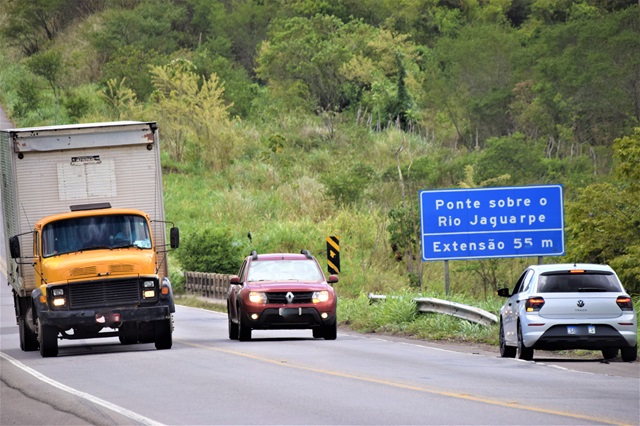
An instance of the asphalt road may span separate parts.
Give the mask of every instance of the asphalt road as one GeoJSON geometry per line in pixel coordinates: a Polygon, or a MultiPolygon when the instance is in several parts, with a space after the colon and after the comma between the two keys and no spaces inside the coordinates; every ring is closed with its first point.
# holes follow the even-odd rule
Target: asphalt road
{"type": "Polygon", "coordinates": [[[0,424],[42,425],[59,424],[333,424],[478,424],[540,425],[639,424],[640,415],[640,363],[604,362],[599,358],[575,360],[542,353],[532,362],[500,358],[493,348],[441,345],[428,342],[340,331],[336,341],[313,340],[310,331],[255,331],[252,342],[230,341],[227,336],[227,322],[225,314],[177,306],[173,349],[157,352],[153,344],[121,345],[116,338],[61,341],[59,357],[42,359],[38,352],[21,352],[10,290],[3,275],[0,290],[0,424]]]}
{"type": "MultiPolygon", "coordinates": [[[[640,381],[637,376],[638,363],[619,363],[629,370],[628,376],[606,374],[606,366],[595,360],[589,361],[605,368],[605,373],[587,373],[559,367],[551,362],[529,362],[500,358],[496,353],[458,352],[430,343],[340,332],[336,341],[315,340],[309,331],[254,331],[255,339],[249,342],[230,341],[227,337],[227,322],[224,314],[178,306],[174,347],[166,351],[157,351],[152,344],[125,346],[113,338],[61,342],[59,357],[42,359],[37,352],[20,352],[16,326],[6,325],[4,313],[10,300],[2,296],[2,375],[5,382],[7,357],[19,363],[15,375],[29,374],[8,383],[13,390],[3,394],[2,424],[13,424],[5,416],[5,395],[22,391],[13,401],[31,401],[25,405],[38,412],[55,408],[55,415],[73,416],[58,424],[394,424],[636,424],[640,414],[640,381]],[[48,409],[41,396],[48,393],[54,396],[48,409]],[[37,372],[38,377],[31,376],[29,371],[37,372]]],[[[53,424],[53,414],[43,422],[28,417],[28,424],[53,424]]]]}

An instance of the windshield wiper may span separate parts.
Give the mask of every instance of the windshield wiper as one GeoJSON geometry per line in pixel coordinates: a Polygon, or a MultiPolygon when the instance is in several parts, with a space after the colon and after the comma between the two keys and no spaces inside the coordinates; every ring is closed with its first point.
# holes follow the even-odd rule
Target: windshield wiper
{"type": "Polygon", "coordinates": [[[96,245],[94,246],[84,247],[77,251],[84,251],[100,249],[111,249],[111,247],[106,245],[96,245]]]}
{"type": "Polygon", "coordinates": [[[139,249],[143,249],[141,247],[135,244],[131,243],[122,243],[124,244],[120,244],[111,246],[112,249],[116,249],[125,248],[135,247],[139,249]]]}

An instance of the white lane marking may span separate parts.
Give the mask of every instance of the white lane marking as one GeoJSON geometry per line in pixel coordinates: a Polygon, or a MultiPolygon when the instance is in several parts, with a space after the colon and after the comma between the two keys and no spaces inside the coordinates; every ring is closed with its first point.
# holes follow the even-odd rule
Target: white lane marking
{"type": "Polygon", "coordinates": [[[25,372],[46,383],[71,394],[85,399],[91,402],[120,414],[144,425],[159,426],[163,426],[163,424],[121,407],[84,392],[75,389],[58,382],[25,365],[19,361],[0,351],[0,356],[25,372]]]}

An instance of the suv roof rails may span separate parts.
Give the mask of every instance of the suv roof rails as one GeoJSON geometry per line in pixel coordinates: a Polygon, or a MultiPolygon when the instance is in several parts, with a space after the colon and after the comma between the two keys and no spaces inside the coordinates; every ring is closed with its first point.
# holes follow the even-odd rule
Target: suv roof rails
{"type": "Polygon", "coordinates": [[[250,255],[251,255],[252,259],[253,260],[257,260],[258,256],[257,251],[255,250],[253,250],[250,255]]]}
{"type": "Polygon", "coordinates": [[[305,255],[307,258],[312,259],[313,257],[309,251],[304,249],[300,251],[300,253],[305,255]]]}

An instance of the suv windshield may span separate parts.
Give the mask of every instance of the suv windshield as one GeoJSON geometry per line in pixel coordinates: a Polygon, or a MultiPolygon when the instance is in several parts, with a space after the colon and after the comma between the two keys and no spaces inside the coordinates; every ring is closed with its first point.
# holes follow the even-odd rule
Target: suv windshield
{"type": "Polygon", "coordinates": [[[73,218],[50,223],[44,226],[42,237],[43,256],[46,257],[78,251],[106,248],[108,249],[130,247],[136,247],[142,249],[151,249],[151,241],[149,229],[146,221],[143,217],[135,215],[110,215],[106,216],[97,216],[73,218]]]}
{"type": "Polygon", "coordinates": [[[546,293],[561,292],[620,292],[622,290],[614,274],[610,273],[602,273],[588,272],[579,274],[563,272],[561,273],[549,273],[541,275],[538,284],[538,292],[546,293]]]}
{"type": "Polygon", "coordinates": [[[324,278],[315,261],[310,260],[255,260],[251,262],[247,277],[247,281],[251,282],[260,281],[305,281],[318,282],[323,281],[324,278]]]}

